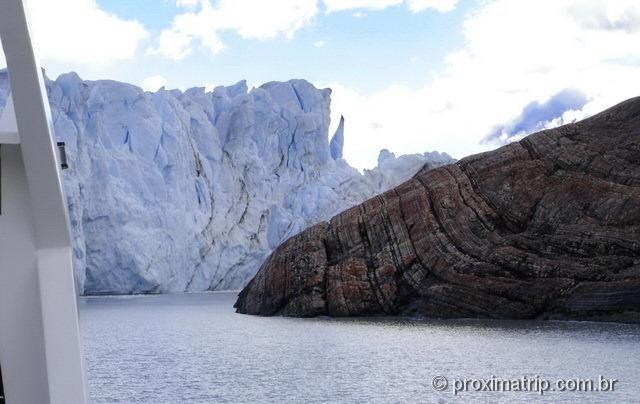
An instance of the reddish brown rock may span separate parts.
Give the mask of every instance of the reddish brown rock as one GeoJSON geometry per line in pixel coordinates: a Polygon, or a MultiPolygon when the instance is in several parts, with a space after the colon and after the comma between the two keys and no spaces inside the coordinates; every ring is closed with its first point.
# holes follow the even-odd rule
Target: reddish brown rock
{"type": "Polygon", "coordinates": [[[582,122],[544,131],[491,152],[471,156],[451,165],[433,169],[425,168],[412,179],[292,238],[277,249],[241,293],[235,307],[242,313],[265,315],[311,316],[415,315],[432,317],[543,318],[640,322],[640,98],[634,98],[582,122]]]}

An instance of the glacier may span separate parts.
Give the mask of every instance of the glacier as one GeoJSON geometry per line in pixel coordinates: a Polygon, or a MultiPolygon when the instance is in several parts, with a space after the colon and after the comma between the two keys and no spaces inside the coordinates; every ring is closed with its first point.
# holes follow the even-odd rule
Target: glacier
{"type": "MultiPolygon", "coordinates": [[[[329,142],[331,89],[318,89],[304,80],[271,82],[250,90],[244,81],[208,92],[203,88],[146,92],[134,85],[109,80],[85,81],[73,72],[46,82],[56,139],[65,143],[70,168],[62,172],[70,217],[74,263],[79,291],[85,295],[155,293],[239,289],[252,277],[268,254],[283,241],[309,226],[363,201],[402,182],[426,164],[441,165],[453,161],[449,155],[436,152],[401,156],[382,150],[376,168],[360,172],[349,165],[343,157],[344,117],[329,142]]],[[[0,109],[5,105],[9,92],[7,70],[0,72],[0,109]]]]}

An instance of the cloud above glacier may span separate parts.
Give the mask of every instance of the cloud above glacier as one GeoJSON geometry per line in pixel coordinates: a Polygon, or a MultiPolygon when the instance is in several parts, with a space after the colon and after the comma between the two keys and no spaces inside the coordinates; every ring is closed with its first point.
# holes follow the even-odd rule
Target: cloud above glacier
{"type": "Polygon", "coordinates": [[[333,89],[333,122],[345,115],[345,156],[353,165],[362,168],[374,166],[377,150],[388,148],[399,154],[435,149],[448,152],[457,158],[494,148],[497,143],[484,141],[488,134],[504,129],[504,140],[514,140],[517,134],[585,117],[640,93],[640,32],[636,18],[640,13],[639,2],[621,0],[616,2],[572,0],[561,0],[552,2],[496,0],[484,3],[477,11],[468,15],[463,26],[465,43],[463,47],[448,54],[445,67],[426,85],[419,88],[394,85],[382,90],[369,93],[355,90],[346,83],[328,83],[333,89]]]}
{"type": "Polygon", "coordinates": [[[51,61],[87,64],[101,64],[134,58],[139,44],[150,35],[143,25],[137,21],[122,18],[104,10],[93,0],[31,0],[27,2],[35,46],[41,59],[45,62],[51,61]]]}
{"type": "Polygon", "coordinates": [[[147,54],[164,56],[174,60],[181,60],[193,53],[196,47],[202,47],[214,54],[220,53],[226,46],[221,37],[226,32],[234,32],[244,39],[269,40],[281,37],[290,38],[300,29],[313,21],[323,5],[327,13],[349,10],[382,10],[390,7],[404,4],[413,14],[429,9],[445,12],[453,10],[458,0],[276,0],[176,0],[176,5],[185,8],[186,12],[176,15],[170,26],[160,33],[154,46],[148,48],[147,54]]]}
{"type": "Polygon", "coordinates": [[[331,12],[349,10],[382,10],[391,6],[406,5],[412,13],[417,13],[429,9],[433,9],[441,12],[445,12],[453,10],[459,0],[323,0],[327,11],[331,12]]]}
{"type": "Polygon", "coordinates": [[[142,83],[142,87],[145,91],[149,91],[154,92],[167,85],[167,81],[163,76],[159,75],[153,75],[155,76],[150,76],[144,79],[142,83]]]}
{"type": "Polygon", "coordinates": [[[318,8],[316,0],[277,0],[273,1],[255,0],[221,0],[214,3],[208,0],[203,0],[199,2],[187,1],[186,3],[191,9],[174,17],[170,27],[161,32],[156,46],[149,48],[148,53],[161,55],[174,60],[182,59],[192,53],[195,46],[201,46],[215,54],[223,50],[225,46],[221,38],[221,34],[229,31],[234,32],[244,39],[270,40],[279,37],[290,38],[295,32],[309,22],[316,15],[318,8]],[[192,9],[195,5],[199,5],[197,9],[192,9]]]}

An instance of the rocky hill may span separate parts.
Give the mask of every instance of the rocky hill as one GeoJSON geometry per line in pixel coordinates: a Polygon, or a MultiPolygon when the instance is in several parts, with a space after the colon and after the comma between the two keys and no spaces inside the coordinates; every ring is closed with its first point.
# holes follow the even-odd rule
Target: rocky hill
{"type": "Polygon", "coordinates": [[[518,142],[435,169],[426,168],[406,182],[301,233],[285,242],[269,257],[256,276],[241,293],[236,304],[238,312],[263,315],[318,316],[408,315],[447,318],[571,319],[640,322],[640,98],[634,98],[583,121],[534,134],[518,142]]]}

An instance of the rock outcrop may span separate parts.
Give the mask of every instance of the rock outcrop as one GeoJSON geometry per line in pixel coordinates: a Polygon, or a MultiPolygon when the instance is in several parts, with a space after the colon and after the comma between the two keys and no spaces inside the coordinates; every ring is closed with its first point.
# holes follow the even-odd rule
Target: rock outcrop
{"type": "Polygon", "coordinates": [[[634,98],[583,121],[534,134],[518,142],[435,169],[426,168],[406,182],[301,233],[285,242],[271,255],[241,294],[236,304],[237,312],[262,315],[321,316],[407,315],[447,318],[569,319],[640,322],[640,98],[634,98]]]}

